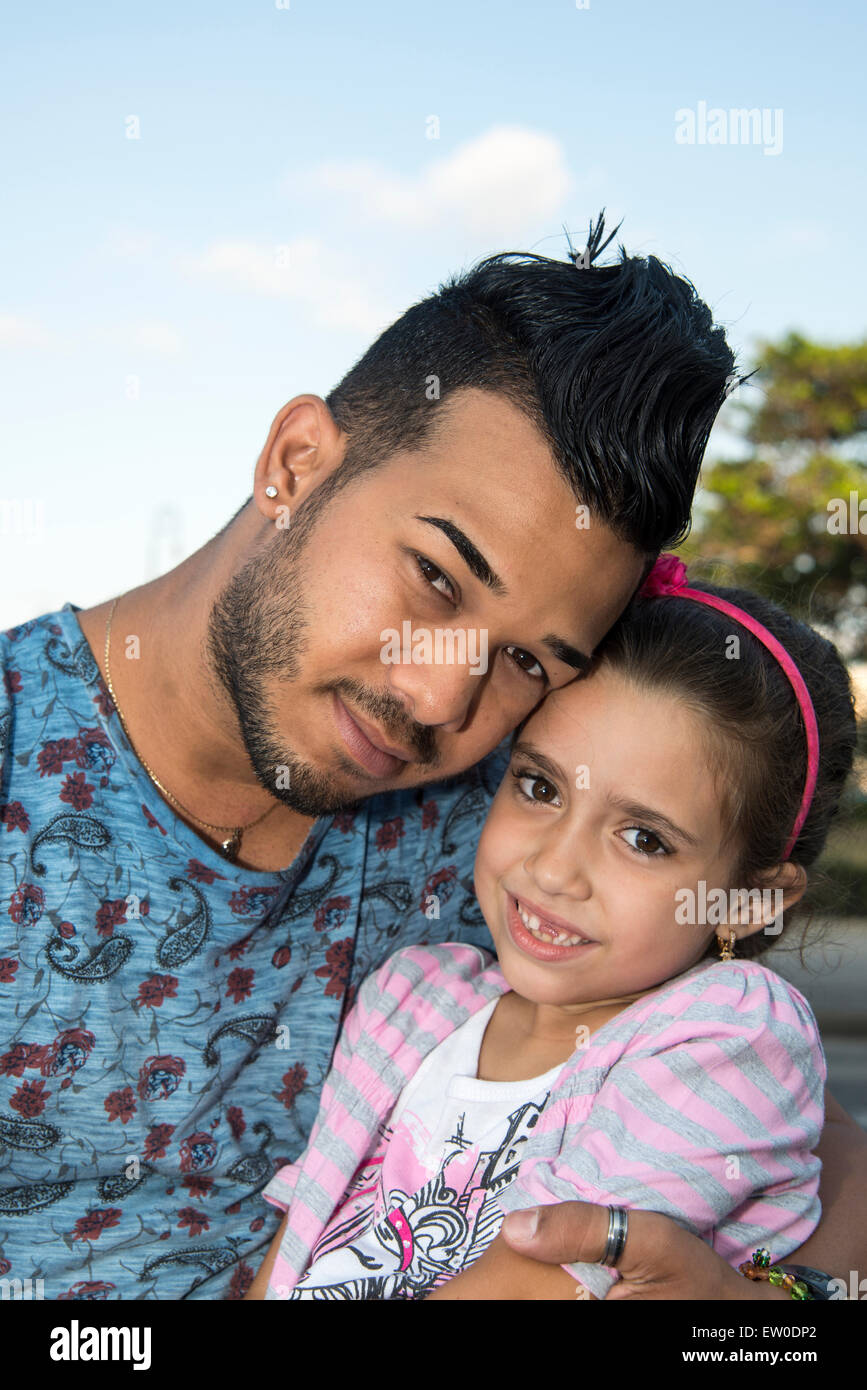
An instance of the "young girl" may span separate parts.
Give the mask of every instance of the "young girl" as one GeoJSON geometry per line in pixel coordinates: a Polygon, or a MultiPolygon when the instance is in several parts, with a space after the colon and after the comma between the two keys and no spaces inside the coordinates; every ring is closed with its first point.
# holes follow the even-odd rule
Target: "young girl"
{"type": "Polygon", "coordinates": [[[799,992],[754,960],[776,937],[807,886],[805,868],[819,856],[852,762],[856,727],[848,673],[832,645],[764,599],[739,590],[688,586],[682,562],[663,555],[637,599],[602,645],[592,674],[550,695],[515,734],[510,764],[481,834],[475,866],[476,893],[498,955],[451,943],[400,950],[366,980],[342,1030],[307,1151],[273,1178],[263,1195],[288,1213],[248,1297],[320,1299],[603,1297],[618,1274],[604,1265],[537,1266],[515,1286],[515,1256],[497,1234],[505,1211],[573,1199],[664,1212],[707,1240],[733,1265],[764,1244],[781,1260],[808,1239],[819,1219],[819,1161],[812,1153],[822,1129],[825,1063],[813,1012],[799,992]]]}

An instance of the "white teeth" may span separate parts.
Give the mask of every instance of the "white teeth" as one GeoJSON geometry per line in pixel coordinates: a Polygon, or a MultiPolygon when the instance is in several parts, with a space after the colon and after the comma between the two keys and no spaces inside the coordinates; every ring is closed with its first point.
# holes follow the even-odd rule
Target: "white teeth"
{"type": "Polygon", "coordinates": [[[537,916],[526,911],[520,903],[516,902],[517,909],[522,921],[529,932],[538,940],[546,944],[554,944],[562,946],[569,946],[581,943],[585,938],[562,930],[556,931],[552,928],[542,926],[540,920],[537,916]]]}

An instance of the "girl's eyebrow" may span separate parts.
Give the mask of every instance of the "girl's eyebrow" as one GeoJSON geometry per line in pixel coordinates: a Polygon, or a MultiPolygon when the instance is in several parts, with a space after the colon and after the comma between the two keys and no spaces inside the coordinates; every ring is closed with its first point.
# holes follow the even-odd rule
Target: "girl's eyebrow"
{"type": "Polygon", "coordinates": [[[667,831],[672,837],[677,838],[690,847],[697,848],[701,845],[700,839],[680,827],[661,812],[638,803],[609,797],[608,801],[611,806],[638,820],[654,823],[667,831]]]}
{"type": "Polygon", "coordinates": [[[511,757],[523,756],[531,760],[554,780],[562,782],[567,780],[565,772],[559,765],[548,758],[529,742],[522,740],[513,745],[511,757]]]}

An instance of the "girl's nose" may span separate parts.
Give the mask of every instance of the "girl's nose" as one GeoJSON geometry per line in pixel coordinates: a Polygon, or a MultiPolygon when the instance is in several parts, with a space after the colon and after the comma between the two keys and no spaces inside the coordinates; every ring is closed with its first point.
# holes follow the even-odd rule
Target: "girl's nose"
{"type": "Polygon", "coordinates": [[[585,901],[592,895],[591,855],[590,836],[586,828],[576,824],[566,825],[560,820],[540,833],[524,859],[524,869],[541,892],[551,897],[559,895],[585,901]]]}

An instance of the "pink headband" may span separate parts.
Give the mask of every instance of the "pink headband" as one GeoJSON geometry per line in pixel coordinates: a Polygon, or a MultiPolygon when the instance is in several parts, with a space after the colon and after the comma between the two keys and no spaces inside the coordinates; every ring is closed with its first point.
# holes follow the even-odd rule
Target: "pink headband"
{"type": "Polygon", "coordinates": [[[638,594],[642,597],[672,596],[691,599],[717,609],[733,618],[750,631],[778,661],[793,689],[800,708],[806,731],[807,755],[807,773],[800,807],[782,859],[787,860],[796,842],[809,810],[817,780],[819,753],[818,727],[811,697],[799,670],[785,648],[761,623],[738,607],[717,596],[686,587],[686,565],[673,554],[665,553],[659,556],[638,594]]]}

